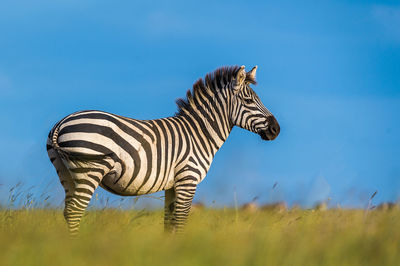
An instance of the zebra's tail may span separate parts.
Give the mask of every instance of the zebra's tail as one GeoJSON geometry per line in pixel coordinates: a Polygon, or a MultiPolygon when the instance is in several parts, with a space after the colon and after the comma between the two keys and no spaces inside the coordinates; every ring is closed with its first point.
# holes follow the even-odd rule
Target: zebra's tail
{"type": "Polygon", "coordinates": [[[102,160],[107,157],[115,158],[115,155],[113,153],[105,154],[89,154],[76,151],[72,151],[66,147],[61,147],[58,142],[59,132],[59,125],[60,125],[62,121],[60,121],[60,122],[56,124],[50,132],[48,137],[47,146],[47,150],[53,149],[61,158],[66,159],[72,161],[79,161],[83,162],[94,161],[102,160]]]}
{"type": "Polygon", "coordinates": [[[51,162],[53,162],[57,157],[67,159],[72,159],[72,157],[67,150],[60,147],[58,142],[59,130],[59,123],[57,123],[51,130],[49,133],[47,140],[47,146],[46,144],[47,149],[51,162]]]}
{"type": "Polygon", "coordinates": [[[59,129],[57,124],[52,130],[50,133],[51,143],[53,148],[58,151],[61,151],[60,147],[57,140],[58,140],[58,135],[59,129]]]}
{"type": "Polygon", "coordinates": [[[58,125],[57,123],[50,131],[48,135],[46,143],[46,147],[49,158],[51,162],[57,170],[58,171],[62,171],[59,169],[64,169],[64,165],[62,161],[63,158],[68,158],[68,155],[64,152],[63,152],[58,143],[58,133],[59,135],[58,129],[58,125]]]}

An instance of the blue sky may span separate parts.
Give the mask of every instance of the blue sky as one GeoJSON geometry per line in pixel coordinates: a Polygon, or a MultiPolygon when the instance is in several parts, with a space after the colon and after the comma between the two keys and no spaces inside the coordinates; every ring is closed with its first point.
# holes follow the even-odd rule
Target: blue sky
{"type": "MultiPolygon", "coordinates": [[[[173,115],[176,110],[174,100],[185,95],[186,90],[199,78],[221,66],[234,65],[259,66],[255,90],[281,124],[281,134],[274,142],[264,142],[255,134],[236,128],[218,153],[207,177],[199,186],[195,200],[218,206],[233,205],[234,190],[240,203],[251,201],[256,196],[259,203],[285,200],[290,204],[312,205],[316,202],[329,199],[331,206],[363,207],[372,193],[379,190],[373,202],[394,201],[400,197],[400,4],[396,1],[303,1],[295,3],[288,1],[183,1],[179,2],[161,1],[113,1],[1,1],[0,6],[0,142],[3,151],[0,155],[0,202],[7,202],[10,187],[22,180],[24,191],[31,191],[37,196],[46,189],[55,205],[62,201],[63,192],[45,151],[46,136],[54,123],[69,113],[84,109],[98,109],[140,119],[150,119],[173,115]]],[[[119,199],[99,190],[100,196],[111,196],[112,201],[119,199]]],[[[160,204],[155,199],[148,204],[160,204]]]]}

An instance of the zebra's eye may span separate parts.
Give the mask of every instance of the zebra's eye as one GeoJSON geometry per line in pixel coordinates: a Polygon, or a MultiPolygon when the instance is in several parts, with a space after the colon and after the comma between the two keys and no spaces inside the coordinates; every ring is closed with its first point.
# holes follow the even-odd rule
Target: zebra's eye
{"type": "Polygon", "coordinates": [[[251,98],[243,98],[244,102],[247,104],[251,104],[253,101],[253,99],[251,98]]]}

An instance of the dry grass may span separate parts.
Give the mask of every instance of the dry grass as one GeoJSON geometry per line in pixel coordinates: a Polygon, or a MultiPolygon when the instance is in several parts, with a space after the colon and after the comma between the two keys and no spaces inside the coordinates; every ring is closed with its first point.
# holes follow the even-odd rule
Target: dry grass
{"type": "Polygon", "coordinates": [[[185,233],[181,235],[167,235],[163,233],[162,211],[126,211],[109,209],[88,212],[83,220],[80,238],[75,240],[68,237],[61,210],[0,210],[0,260],[2,265],[175,265],[365,265],[399,265],[400,257],[400,211],[396,209],[370,211],[366,216],[364,210],[329,210],[325,211],[299,210],[278,212],[265,210],[252,212],[229,210],[198,209],[191,216],[185,233]]]}

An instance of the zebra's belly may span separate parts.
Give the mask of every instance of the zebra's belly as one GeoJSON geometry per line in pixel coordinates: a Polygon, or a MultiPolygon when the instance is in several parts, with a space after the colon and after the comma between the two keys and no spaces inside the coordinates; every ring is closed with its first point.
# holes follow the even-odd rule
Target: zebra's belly
{"type": "Polygon", "coordinates": [[[139,175],[135,177],[127,177],[118,175],[118,172],[113,171],[108,174],[104,176],[100,184],[100,186],[108,191],[118,195],[127,196],[134,196],[148,194],[153,193],[167,189],[173,187],[174,180],[174,176],[173,171],[168,171],[168,173],[160,173],[157,177],[155,172],[149,175],[139,175]]]}

